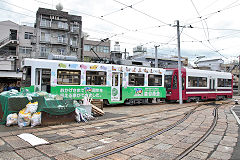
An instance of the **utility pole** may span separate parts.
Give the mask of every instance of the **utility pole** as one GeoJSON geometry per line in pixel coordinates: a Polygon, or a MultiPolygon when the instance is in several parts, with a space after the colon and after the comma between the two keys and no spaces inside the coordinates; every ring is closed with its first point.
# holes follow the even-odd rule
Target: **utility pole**
{"type": "Polygon", "coordinates": [[[238,84],[238,95],[240,95],[240,54],[238,58],[239,58],[239,63],[238,66],[239,64],[238,68],[239,67],[238,71],[239,71],[238,84]]]}
{"type": "Polygon", "coordinates": [[[126,47],[125,49],[125,53],[124,51],[125,55],[124,53],[124,59],[126,60],[127,59],[126,52],[126,47]]]}
{"type": "Polygon", "coordinates": [[[182,104],[183,103],[182,96],[182,80],[181,65],[181,61],[180,46],[180,37],[179,24],[179,20],[176,21],[177,25],[176,23],[177,27],[177,34],[178,48],[178,72],[179,86],[179,104],[182,104]]]}
{"type": "Polygon", "coordinates": [[[160,46],[155,46],[155,68],[158,68],[158,60],[157,51],[157,47],[158,47],[160,46]]]}

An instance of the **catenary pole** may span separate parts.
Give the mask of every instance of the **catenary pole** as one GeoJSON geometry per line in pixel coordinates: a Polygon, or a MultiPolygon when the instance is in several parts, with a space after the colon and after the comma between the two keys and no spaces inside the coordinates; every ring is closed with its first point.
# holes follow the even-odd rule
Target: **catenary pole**
{"type": "Polygon", "coordinates": [[[239,74],[238,81],[238,95],[240,95],[240,54],[238,58],[239,58],[239,63],[238,66],[239,64],[238,69],[239,74]]]}
{"type": "Polygon", "coordinates": [[[158,62],[157,51],[157,47],[159,46],[155,46],[155,68],[158,68],[158,62]]]}
{"type": "Polygon", "coordinates": [[[182,80],[181,65],[181,61],[180,46],[180,37],[179,24],[179,20],[176,21],[177,25],[177,34],[178,48],[178,71],[179,75],[178,73],[179,85],[179,104],[182,104],[183,103],[182,96],[182,80]]]}

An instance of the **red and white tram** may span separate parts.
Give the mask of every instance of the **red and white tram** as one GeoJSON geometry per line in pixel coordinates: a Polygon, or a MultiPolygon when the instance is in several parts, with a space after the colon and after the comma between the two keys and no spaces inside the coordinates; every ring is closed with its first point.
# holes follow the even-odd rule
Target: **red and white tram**
{"type": "MultiPolygon", "coordinates": [[[[233,94],[233,77],[231,73],[212,71],[193,69],[182,68],[181,73],[182,71],[182,97],[184,101],[188,102],[192,101],[196,101],[212,99],[218,100],[228,98],[232,98],[233,94]]],[[[175,101],[179,100],[179,94],[178,69],[176,68],[172,68],[170,69],[166,69],[165,78],[165,85],[167,94],[166,95],[166,100],[169,101],[175,101]]]]}

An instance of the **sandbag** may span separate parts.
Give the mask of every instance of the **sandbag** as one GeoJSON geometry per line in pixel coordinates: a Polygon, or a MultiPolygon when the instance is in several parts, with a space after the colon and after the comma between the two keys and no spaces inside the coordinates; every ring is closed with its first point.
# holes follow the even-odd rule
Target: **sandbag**
{"type": "Polygon", "coordinates": [[[17,113],[13,113],[15,114],[10,114],[7,116],[6,125],[7,126],[9,126],[14,125],[18,123],[18,117],[17,113]]]}
{"type": "Polygon", "coordinates": [[[31,127],[38,126],[36,125],[41,125],[41,112],[38,112],[34,113],[31,117],[31,127]]]}
{"type": "Polygon", "coordinates": [[[31,113],[30,112],[28,113],[26,112],[26,108],[25,108],[21,110],[18,115],[18,126],[21,127],[29,126],[30,125],[31,113]]]}
{"type": "Polygon", "coordinates": [[[25,113],[31,113],[32,114],[36,112],[38,107],[38,102],[34,102],[34,103],[29,102],[26,106],[26,109],[25,113]]]}

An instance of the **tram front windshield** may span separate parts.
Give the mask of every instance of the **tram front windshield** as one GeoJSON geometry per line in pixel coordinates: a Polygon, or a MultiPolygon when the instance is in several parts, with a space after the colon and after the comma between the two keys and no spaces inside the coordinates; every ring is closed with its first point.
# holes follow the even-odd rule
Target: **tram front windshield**
{"type": "Polygon", "coordinates": [[[24,67],[23,70],[22,78],[21,85],[24,87],[30,87],[31,85],[31,67],[24,67]]]}
{"type": "Polygon", "coordinates": [[[170,90],[171,88],[171,84],[172,80],[173,72],[172,70],[169,70],[165,72],[165,78],[164,83],[166,90],[170,90]]]}

